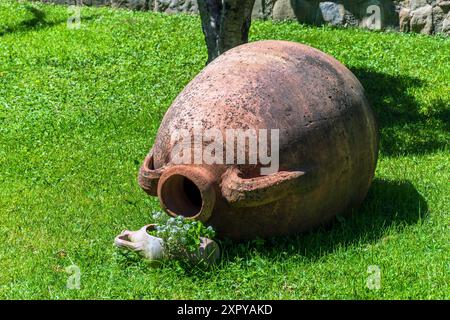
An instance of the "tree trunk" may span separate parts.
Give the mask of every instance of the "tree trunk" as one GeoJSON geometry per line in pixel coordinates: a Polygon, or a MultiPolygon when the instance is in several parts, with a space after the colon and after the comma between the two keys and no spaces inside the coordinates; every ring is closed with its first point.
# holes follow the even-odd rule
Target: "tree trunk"
{"type": "Polygon", "coordinates": [[[208,51],[208,64],[221,54],[230,49],[241,44],[248,42],[248,35],[251,23],[251,16],[255,0],[198,0],[198,5],[202,22],[202,27],[206,42],[208,51]]]}

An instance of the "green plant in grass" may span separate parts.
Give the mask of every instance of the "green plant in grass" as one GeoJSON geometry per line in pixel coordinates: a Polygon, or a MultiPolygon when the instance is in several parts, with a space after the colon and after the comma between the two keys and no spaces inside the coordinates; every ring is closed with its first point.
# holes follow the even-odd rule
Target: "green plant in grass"
{"type": "MultiPolygon", "coordinates": [[[[163,246],[165,254],[169,259],[183,259],[189,262],[187,258],[197,252],[201,242],[201,238],[213,239],[215,236],[215,230],[210,226],[206,227],[202,222],[193,220],[187,219],[180,215],[178,216],[169,218],[165,223],[157,224],[156,229],[153,233],[153,235],[162,239],[163,239],[163,246]]],[[[159,212],[153,215],[153,219],[156,221],[160,221],[163,213],[159,212]]]]}

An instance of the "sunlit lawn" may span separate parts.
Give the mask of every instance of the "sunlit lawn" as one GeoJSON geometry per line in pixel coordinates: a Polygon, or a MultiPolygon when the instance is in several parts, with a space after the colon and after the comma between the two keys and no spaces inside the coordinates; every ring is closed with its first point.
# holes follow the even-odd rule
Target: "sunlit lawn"
{"type": "Polygon", "coordinates": [[[112,245],[113,238],[124,228],[137,229],[151,221],[151,213],[160,210],[158,203],[141,191],[136,182],[138,168],[152,144],[164,112],[179,92],[205,65],[206,52],[198,16],[167,15],[100,8],[82,8],[81,29],[69,30],[66,22],[69,15],[65,7],[1,0],[0,9],[0,298],[131,298],[160,299],[183,298],[276,298],[300,299],[341,298],[374,299],[449,298],[449,221],[450,194],[449,173],[450,39],[393,33],[376,33],[358,30],[309,27],[291,23],[254,22],[250,40],[283,39],[305,43],[331,54],[354,71],[365,87],[381,126],[381,150],[375,181],[363,206],[350,219],[341,219],[329,228],[297,236],[238,244],[224,243],[224,255],[219,265],[210,270],[189,270],[172,263],[153,270],[137,259],[119,254],[112,245]],[[71,265],[77,265],[81,272],[81,290],[68,290],[66,286],[69,275],[64,269],[71,265]],[[381,270],[381,289],[371,291],[366,285],[369,265],[381,270]]]}

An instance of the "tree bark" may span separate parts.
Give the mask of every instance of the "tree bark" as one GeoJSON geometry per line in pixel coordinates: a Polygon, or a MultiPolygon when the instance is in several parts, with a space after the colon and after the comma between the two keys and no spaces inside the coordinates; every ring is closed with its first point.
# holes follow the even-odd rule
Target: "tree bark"
{"type": "Polygon", "coordinates": [[[251,23],[251,16],[255,0],[198,0],[198,5],[202,23],[202,27],[208,51],[208,64],[221,54],[230,49],[241,44],[248,42],[248,36],[251,23]]]}

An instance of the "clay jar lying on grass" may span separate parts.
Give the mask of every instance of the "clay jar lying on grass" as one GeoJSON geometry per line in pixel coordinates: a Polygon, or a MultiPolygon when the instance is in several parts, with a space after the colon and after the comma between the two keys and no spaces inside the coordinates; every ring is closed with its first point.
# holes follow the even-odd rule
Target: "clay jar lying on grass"
{"type": "MultiPolygon", "coordinates": [[[[191,219],[197,219],[215,228],[218,236],[236,239],[248,239],[300,232],[331,221],[337,214],[349,212],[363,201],[372,182],[377,161],[378,141],[376,123],[361,84],[347,68],[330,56],[310,47],[296,43],[281,41],[262,41],[239,46],[225,53],[211,63],[180,93],[164,116],[153,146],[140,169],[139,184],[149,195],[157,196],[163,209],[171,216],[182,215],[191,219]],[[278,160],[276,170],[267,175],[261,173],[265,166],[259,157],[255,164],[247,160],[255,154],[249,146],[237,146],[231,162],[211,163],[194,161],[180,164],[174,158],[174,149],[183,144],[196,155],[198,145],[174,139],[181,130],[193,134],[211,129],[220,130],[224,142],[223,155],[227,153],[226,146],[236,145],[225,132],[230,129],[254,130],[261,145],[261,129],[279,130],[278,147],[272,139],[269,149],[273,161],[278,160]],[[246,155],[244,163],[239,163],[237,155],[240,151],[246,155]]],[[[201,146],[208,146],[203,140],[201,146]]]]}

